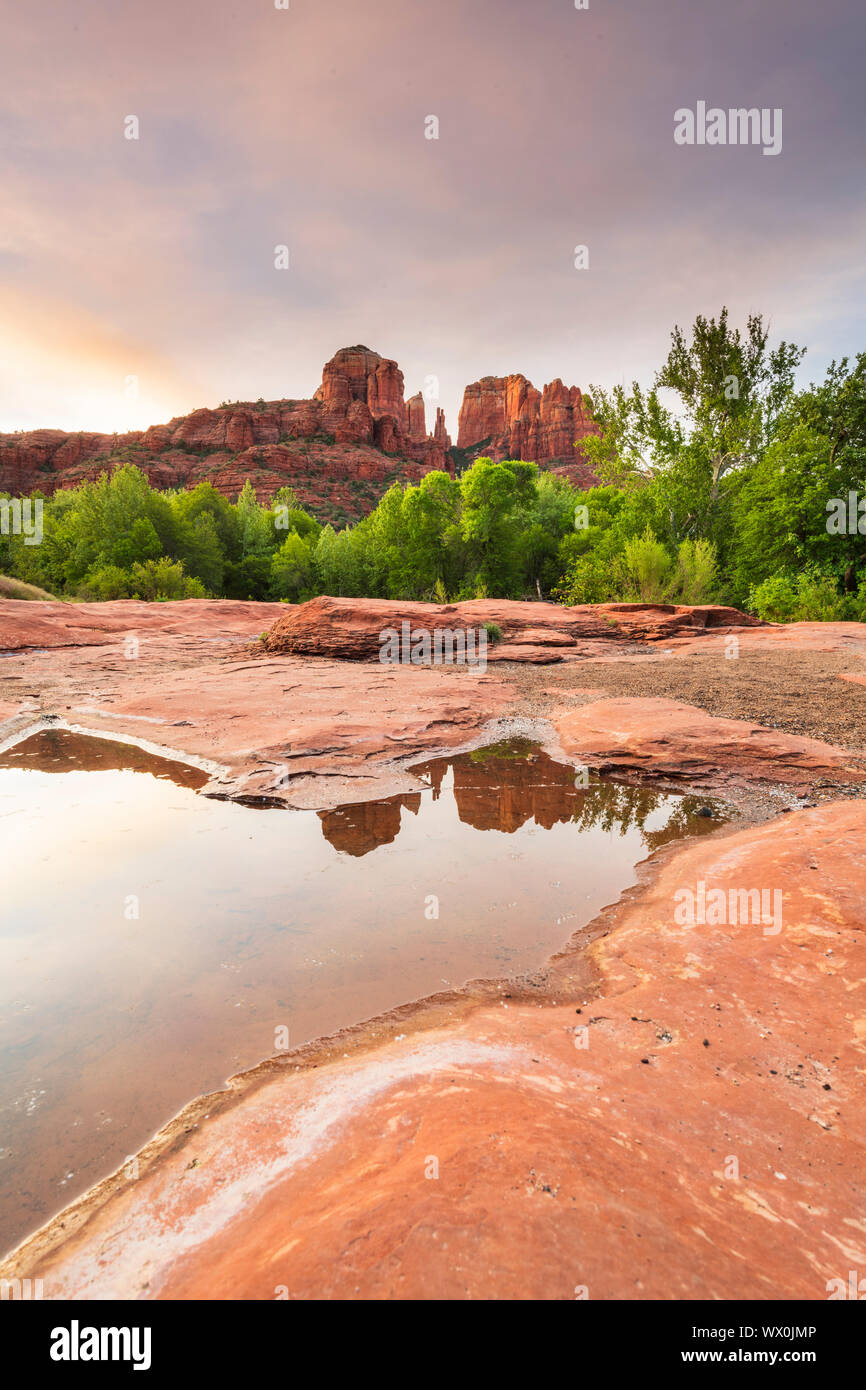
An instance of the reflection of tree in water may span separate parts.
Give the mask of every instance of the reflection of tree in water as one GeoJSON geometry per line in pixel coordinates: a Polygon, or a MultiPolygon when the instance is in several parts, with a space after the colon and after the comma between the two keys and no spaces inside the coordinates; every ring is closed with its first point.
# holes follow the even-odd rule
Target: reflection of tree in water
{"type": "MultiPolygon", "coordinates": [[[[649,788],[596,779],[586,787],[576,785],[575,769],[552,759],[536,745],[525,739],[516,739],[452,758],[435,759],[414,770],[430,784],[434,801],[442,797],[442,785],[449,768],[453,771],[453,793],[460,821],[477,829],[513,833],[531,820],[546,830],[557,824],[572,822],[580,829],[597,828],[622,835],[637,829],[649,851],[684,835],[710,832],[726,818],[717,811],[713,819],[700,817],[695,813],[704,802],[694,797],[679,797],[649,788]],[[647,829],[646,821],[657,811],[664,817],[664,824],[658,829],[647,829]]],[[[422,804],[419,793],[319,812],[324,835],[337,850],[357,856],[397,839],[403,806],[417,814],[422,804]]]]}
{"type": "Polygon", "coordinates": [[[648,788],[607,781],[597,781],[581,792],[582,800],[572,818],[580,829],[600,828],[611,833],[618,830],[623,836],[631,829],[638,829],[646,848],[653,850],[670,841],[690,835],[710,832],[726,819],[716,807],[712,819],[699,816],[696,811],[707,802],[692,796],[677,796],[648,788]],[[659,809],[666,816],[664,825],[656,829],[647,829],[646,820],[659,809]]]}

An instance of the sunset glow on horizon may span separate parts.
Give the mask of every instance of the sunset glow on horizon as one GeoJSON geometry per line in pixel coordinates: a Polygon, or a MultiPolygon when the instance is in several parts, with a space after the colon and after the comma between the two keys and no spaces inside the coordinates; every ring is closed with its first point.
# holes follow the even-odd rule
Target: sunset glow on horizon
{"type": "Polygon", "coordinates": [[[362,9],[344,0],[281,9],[192,0],[181,9],[47,2],[7,25],[0,117],[4,211],[0,245],[0,429],[136,430],[220,401],[310,397],[324,364],[343,344],[363,343],[400,364],[409,396],[435,376],[447,422],[454,436],[463,387],[482,376],[522,372],[540,387],[555,377],[580,386],[648,378],[675,325],[729,305],[733,321],[757,311],[771,319],[774,335],[810,345],[801,376],[817,378],[830,358],[856,351],[863,334],[863,106],[855,0],[770,0],[758,10],[740,0],[722,8],[672,0],[660,17],[639,0],[581,11],[559,0],[481,0],[471,7],[452,0],[430,7],[391,0],[362,9]],[[784,108],[784,146],[772,160],[754,148],[683,148],[674,141],[674,112],[701,99],[721,107],[784,108]],[[589,269],[574,269],[577,244],[589,246],[589,269]],[[290,269],[274,269],[278,245],[289,247],[290,269]]]}

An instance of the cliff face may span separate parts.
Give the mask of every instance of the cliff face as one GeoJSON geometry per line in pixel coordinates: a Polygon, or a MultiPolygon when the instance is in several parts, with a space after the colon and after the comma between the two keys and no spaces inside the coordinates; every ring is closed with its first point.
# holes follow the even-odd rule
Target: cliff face
{"type": "Polygon", "coordinates": [[[368,407],[371,417],[375,419],[390,415],[402,428],[406,427],[406,411],[403,376],[395,361],[381,358],[378,354],[363,346],[340,349],[324,367],[322,384],[315,394],[314,399],[321,401],[340,417],[353,402],[361,402],[368,407]]]}
{"type": "Polygon", "coordinates": [[[588,486],[597,481],[575,444],[597,429],[578,387],[567,388],[559,378],[539,390],[520,373],[504,377],[486,377],[466,387],[460,412],[457,447],[469,451],[482,444],[484,455],[496,459],[520,459],[531,461],[570,477],[579,485],[588,486]]]}
{"type": "Polygon", "coordinates": [[[311,400],[239,403],[195,411],[162,425],[121,435],[45,430],[0,436],[0,491],[24,496],[37,489],[49,494],[130,462],[140,467],[156,487],[188,487],[207,480],[226,495],[235,496],[249,477],[261,501],[270,499],[282,485],[291,484],[303,504],[322,518],[355,518],[369,511],[395,476],[414,483],[434,468],[451,471],[450,442],[439,410],[433,434],[427,434],[421,395],[404,402],[402,374],[396,364],[363,347],[343,349],[324,367],[322,384],[311,400]]]}
{"type": "MultiPolygon", "coordinates": [[[[403,374],[396,363],[361,345],[339,350],[323,369],[322,382],[312,399],[233,403],[210,409],[198,409],[164,424],[120,435],[46,429],[0,436],[0,491],[23,497],[38,489],[47,495],[131,462],[142,468],[156,488],[190,487],[207,480],[223,493],[234,498],[249,477],[261,501],[270,500],[281,486],[291,484],[302,504],[323,520],[352,521],[369,512],[393,480],[416,482],[431,470],[454,471],[444,412],[437,407],[432,433],[427,432],[423,397],[420,392],[405,400],[403,374]]],[[[558,378],[540,391],[521,374],[500,378],[486,377],[466,388],[459,418],[458,448],[492,457],[531,460],[586,487],[596,481],[574,443],[596,429],[578,387],[566,388],[558,378]]]]}
{"type": "Polygon", "coordinates": [[[364,346],[342,349],[325,365],[322,384],[315,394],[313,404],[321,404],[326,429],[333,431],[338,441],[371,443],[387,453],[399,453],[421,465],[425,472],[434,469],[451,470],[447,454],[452,444],[444,428],[444,415],[438,408],[434,433],[427,435],[424,402],[421,392],[404,401],[404,376],[395,361],[383,358],[364,346]]]}

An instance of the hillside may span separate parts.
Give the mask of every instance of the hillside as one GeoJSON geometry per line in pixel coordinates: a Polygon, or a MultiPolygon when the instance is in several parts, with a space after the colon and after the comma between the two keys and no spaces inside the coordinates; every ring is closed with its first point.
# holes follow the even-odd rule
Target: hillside
{"type": "Polygon", "coordinates": [[[24,496],[38,489],[48,495],[131,462],[141,468],[153,486],[163,489],[189,487],[208,480],[222,493],[234,498],[249,477],[261,502],[270,501],[281,486],[292,485],[302,505],[321,520],[341,523],[367,515],[393,480],[416,481],[432,469],[451,469],[447,453],[450,444],[440,410],[434,434],[426,434],[421,394],[404,402],[402,374],[396,364],[364,347],[342,349],[324,368],[322,384],[312,399],[223,403],[215,408],[203,408],[143,431],[115,434],[45,430],[0,435],[0,491],[24,496]]]}
{"type": "Polygon", "coordinates": [[[433,433],[426,432],[424,400],[420,392],[405,400],[403,375],[396,363],[361,345],[342,349],[324,366],[322,383],[312,399],[222,403],[216,408],[201,408],[143,431],[115,434],[47,429],[0,435],[0,492],[24,497],[37,490],[49,495],[131,462],[140,468],[158,489],[187,488],[207,480],[225,495],[234,498],[249,477],[261,502],[269,502],[280,488],[290,484],[303,507],[321,520],[340,525],[367,515],[393,481],[417,482],[430,470],[462,471],[489,444],[492,457],[522,457],[556,469],[579,470],[582,485],[593,480],[587,468],[567,455],[575,440],[593,428],[576,387],[567,391],[558,381],[540,393],[522,378],[507,378],[525,388],[492,407],[485,391],[485,415],[472,417],[473,432],[466,402],[477,395],[479,383],[468,386],[461,416],[460,449],[452,448],[442,410],[437,408],[433,433]],[[508,454],[509,443],[523,452],[508,454]]]}

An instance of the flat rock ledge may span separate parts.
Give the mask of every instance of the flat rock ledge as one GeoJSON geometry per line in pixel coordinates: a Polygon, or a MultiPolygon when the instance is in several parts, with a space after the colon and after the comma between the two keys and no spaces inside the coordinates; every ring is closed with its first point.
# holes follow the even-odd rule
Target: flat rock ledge
{"type": "Polygon", "coordinates": [[[593,644],[593,654],[601,654],[605,646],[634,642],[657,642],[714,631],[763,626],[759,620],[730,607],[627,603],[565,607],[553,603],[498,600],[476,600],[446,605],[373,599],[321,597],[286,610],[273,625],[262,642],[268,653],[331,657],[362,661],[379,659],[385,631],[401,632],[404,622],[410,629],[433,633],[440,630],[475,633],[492,624],[502,635],[487,646],[487,660],[560,662],[570,654],[587,655],[587,644],[593,644]]]}
{"type": "Polygon", "coordinates": [[[807,789],[815,778],[852,784],[866,780],[866,767],[849,752],[822,741],[767,728],[748,721],[715,717],[691,705],[670,699],[629,697],[594,701],[579,708],[555,713],[553,721],[567,756],[609,773],[640,773],[643,778],[676,778],[715,789],[764,781],[807,789]]]}

